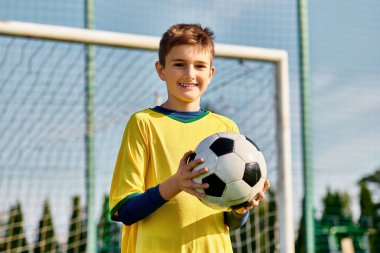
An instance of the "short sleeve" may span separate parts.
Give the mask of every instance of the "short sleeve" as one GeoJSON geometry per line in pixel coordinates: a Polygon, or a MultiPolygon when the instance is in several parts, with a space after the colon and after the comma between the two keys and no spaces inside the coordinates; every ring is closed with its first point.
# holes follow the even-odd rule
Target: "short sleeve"
{"type": "Polygon", "coordinates": [[[231,124],[232,128],[231,132],[234,132],[239,133],[239,129],[237,125],[234,121],[230,120],[233,122],[231,124]]]}
{"type": "Polygon", "coordinates": [[[110,203],[111,215],[113,216],[118,209],[127,201],[132,197],[145,191],[145,185],[144,181],[148,159],[148,148],[146,134],[146,128],[143,120],[133,115],[128,122],[124,132],[116,162],[110,190],[110,203]]]}

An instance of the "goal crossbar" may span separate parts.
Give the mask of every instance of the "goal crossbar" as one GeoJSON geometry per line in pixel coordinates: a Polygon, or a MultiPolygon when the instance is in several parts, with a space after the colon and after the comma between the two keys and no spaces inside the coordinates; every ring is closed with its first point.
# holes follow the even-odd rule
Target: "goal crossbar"
{"type": "MultiPolygon", "coordinates": [[[[141,35],[96,30],[41,24],[13,21],[0,21],[0,34],[22,37],[26,37],[61,41],[117,47],[123,47],[148,50],[158,50],[160,37],[141,35]]],[[[216,43],[215,46],[215,55],[221,57],[231,57],[245,59],[252,59],[253,57],[258,60],[264,61],[277,62],[287,57],[287,52],[283,50],[262,48],[245,46],[240,46],[216,43]]]]}

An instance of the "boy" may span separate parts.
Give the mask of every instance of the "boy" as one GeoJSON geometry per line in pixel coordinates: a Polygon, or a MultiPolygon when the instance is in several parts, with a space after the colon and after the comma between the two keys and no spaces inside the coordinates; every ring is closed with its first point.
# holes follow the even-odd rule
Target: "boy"
{"type": "Polygon", "coordinates": [[[236,124],[228,118],[200,108],[200,99],[210,82],[215,70],[212,64],[214,55],[213,32],[209,29],[193,24],[179,24],[171,27],[164,33],[160,42],[159,59],[155,65],[159,77],[166,83],[168,98],[162,105],[140,111],[132,115],[126,127],[115,167],[110,193],[110,203],[112,220],[124,222],[121,246],[123,252],[140,252],[144,253],[159,252],[189,252],[210,253],[233,252],[229,235],[229,229],[235,229],[243,225],[248,215],[248,209],[257,204],[264,197],[264,193],[269,187],[269,180],[249,207],[229,212],[217,211],[206,206],[197,198],[205,197],[195,189],[200,188],[206,189],[208,184],[197,184],[191,180],[202,173],[207,173],[207,167],[195,172],[191,169],[204,161],[200,159],[187,162],[197,144],[206,137],[212,134],[225,131],[238,132],[236,124]]]}

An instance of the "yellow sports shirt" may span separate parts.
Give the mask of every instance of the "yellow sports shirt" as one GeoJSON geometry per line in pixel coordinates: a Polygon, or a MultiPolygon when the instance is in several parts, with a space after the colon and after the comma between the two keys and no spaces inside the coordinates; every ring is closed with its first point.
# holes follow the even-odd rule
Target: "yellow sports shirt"
{"type": "MultiPolygon", "coordinates": [[[[114,214],[130,197],[144,192],[148,189],[157,185],[176,173],[180,160],[185,152],[195,149],[198,143],[209,135],[219,132],[239,132],[236,124],[231,120],[225,117],[211,112],[207,112],[197,119],[187,122],[181,121],[150,109],[145,109],[132,115],[125,130],[115,168],[110,191],[110,200],[111,214],[114,214]]],[[[224,223],[223,212],[212,209],[206,206],[195,197],[185,192],[182,192],[148,216],[130,226],[123,225],[121,248],[123,253],[157,253],[161,252],[184,253],[196,252],[203,253],[215,253],[232,252],[232,248],[228,230],[224,223]]]]}

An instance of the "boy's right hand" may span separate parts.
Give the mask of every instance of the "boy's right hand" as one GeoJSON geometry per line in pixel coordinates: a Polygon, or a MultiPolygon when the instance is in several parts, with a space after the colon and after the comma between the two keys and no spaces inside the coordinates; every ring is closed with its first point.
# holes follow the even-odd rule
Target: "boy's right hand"
{"type": "Polygon", "coordinates": [[[191,157],[194,153],[193,151],[187,151],[184,155],[180,161],[179,167],[176,174],[174,176],[178,176],[178,182],[182,191],[184,191],[197,197],[198,198],[204,198],[206,195],[197,191],[197,188],[205,189],[209,187],[208,183],[201,184],[194,182],[193,179],[201,174],[204,174],[208,172],[208,168],[202,168],[196,171],[193,170],[196,166],[204,162],[204,158],[201,158],[188,162],[191,157]]]}
{"type": "Polygon", "coordinates": [[[198,198],[204,198],[206,195],[197,191],[196,189],[205,189],[209,187],[208,183],[200,184],[193,181],[194,178],[201,174],[204,174],[208,172],[208,168],[203,168],[194,172],[193,168],[205,161],[201,158],[188,162],[189,159],[194,152],[192,151],[187,151],[181,159],[179,165],[177,172],[172,176],[165,181],[161,183],[159,188],[161,196],[165,199],[169,200],[182,191],[186,192],[193,195],[198,198]]]}

